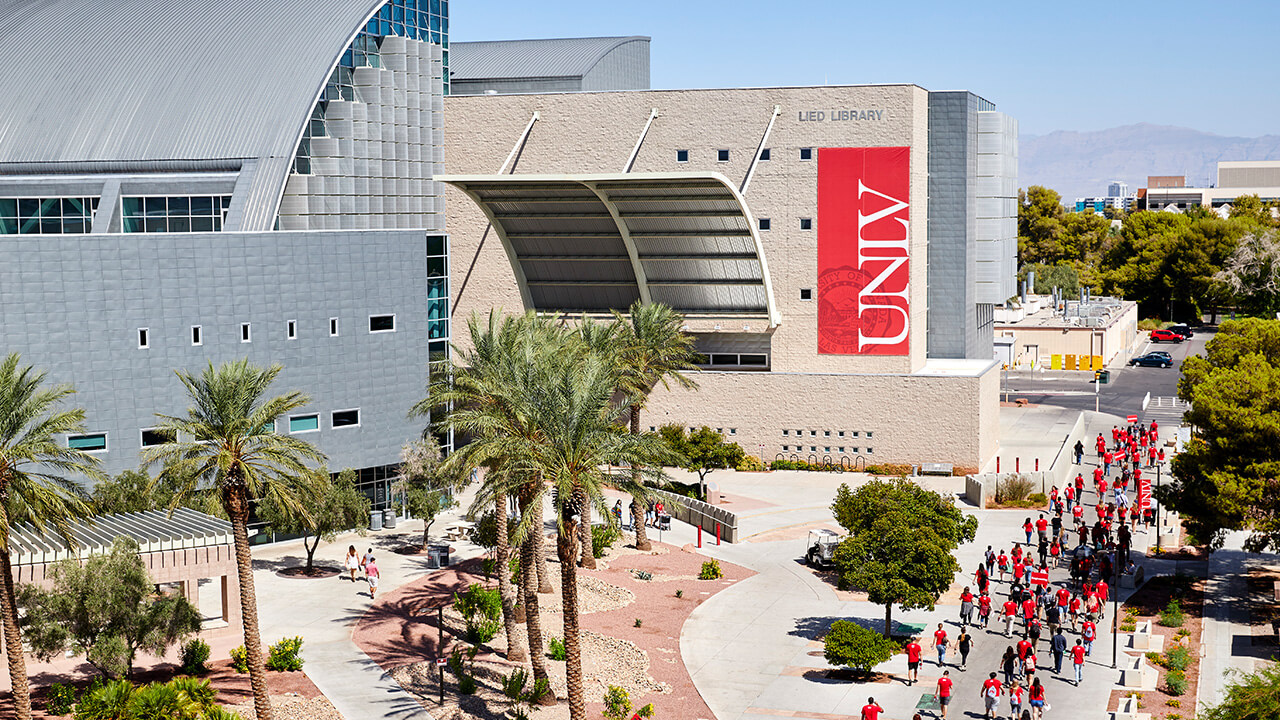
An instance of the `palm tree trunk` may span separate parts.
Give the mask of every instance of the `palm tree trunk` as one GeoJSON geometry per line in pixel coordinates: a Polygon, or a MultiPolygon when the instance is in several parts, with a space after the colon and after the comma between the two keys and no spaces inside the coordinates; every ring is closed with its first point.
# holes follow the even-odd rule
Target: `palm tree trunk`
{"type": "MultiPolygon", "coordinates": [[[[524,601],[529,654],[534,680],[549,678],[546,666],[545,646],[543,642],[540,617],[538,591],[536,587],[537,577],[536,573],[528,571],[529,566],[537,561],[538,551],[537,541],[540,536],[540,532],[531,532],[521,544],[521,561],[522,569],[521,576],[524,601]]],[[[539,704],[545,705],[554,704],[556,700],[553,690],[548,697],[538,699],[539,704]]],[[[522,500],[522,510],[527,511],[525,504],[522,500]]]]}
{"type": "MultiPolygon", "coordinates": [[[[3,586],[0,590],[0,611],[2,615],[4,638],[17,720],[30,720],[32,716],[31,700],[23,647],[20,633],[12,569],[9,552],[0,550],[0,580],[3,586]]],[[[9,533],[7,511],[7,496],[0,503],[0,535],[3,539],[3,547],[8,548],[9,533]]]]}
{"type": "Polygon", "coordinates": [[[534,522],[535,552],[536,575],[538,584],[538,594],[552,594],[554,590],[548,575],[546,554],[545,529],[542,520],[542,500],[539,498],[536,518],[534,522]]]}
{"type": "Polygon", "coordinates": [[[233,480],[233,484],[224,493],[224,500],[233,531],[241,607],[244,642],[257,720],[272,720],[273,714],[269,699],[262,653],[250,549],[247,532],[247,521],[249,513],[247,493],[243,485],[233,480]]]}
{"type": "Polygon", "coordinates": [[[596,562],[593,552],[593,540],[591,530],[591,504],[584,488],[575,489],[576,502],[581,514],[581,520],[577,527],[581,564],[586,569],[596,569],[596,562]]]}
{"type": "Polygon", "coordinates": [[[511,662],[524,662],[527,654],[520,641],[515,615],[515,604],[514,590],[510,581],[510,549],[508,533],[507,497],[505,492],[499,494],[494,503],[496,526],[496,560],[499,592],[501,600],[504,626],[507,642],[507,660],[511,662]]]}
{"type": "MultiPolygon", "coordinates": [[[[650,551],[652,547],[646,533],[645,518],[645,509],[642,505],[639,497],[632,496],[631,510],[636,549],[640,551],[650,551]]],[[[632,435],[640,435],[640,406],[633,403],[630,407],[630,431],[632,435]]],[[[633,470],[633,481],[638,485],[640,481],[640,474],[638,470],[633,470]]]]}
{"type": "MultiPolygon", "coordinates": [[[[586,720],[582,681],[582,666],[576,569],[573,559],[575,552],[576,528],[572,520],[564,520],[566,527],[558,536],[558,552],[560,560],[561,580],[563,633],[567,659],[566,668],[566,679],[571,720],[586,720]]],[[[590,555],[589,550],[584,550],[583,555],[590,555]]]]}

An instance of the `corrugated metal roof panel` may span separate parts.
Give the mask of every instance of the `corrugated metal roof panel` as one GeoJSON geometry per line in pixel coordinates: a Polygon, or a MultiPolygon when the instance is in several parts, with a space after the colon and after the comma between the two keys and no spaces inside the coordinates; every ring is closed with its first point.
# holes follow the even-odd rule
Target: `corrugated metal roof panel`
{"type": "Polygon", "coordinates": [[[292,157],[302,125],[310,113],[315,98],[353,34],[385,0],[312,0],[304,5],[287,0],[238,0],[174,4],[160,0],[0,0],[0,44],[11,49],[6,55],[6,88],[0,99],[0,162],[79,162],[203,160],[231,158],[292,157]]]}
{"type": "Polygon", "coordinates": [[[450,48],[450,80],[473,80],[560,77],[581,77],[591,70],[605,55],[624,44],[632,42],[649,42],[651,38],[644,36],[602,37],[471,42],[453,42],[450,48]]]}

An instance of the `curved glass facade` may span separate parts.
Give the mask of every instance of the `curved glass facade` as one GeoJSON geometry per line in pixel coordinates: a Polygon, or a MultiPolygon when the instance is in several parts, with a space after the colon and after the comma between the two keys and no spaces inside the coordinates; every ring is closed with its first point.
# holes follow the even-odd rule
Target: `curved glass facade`
{"type": "Polygon", "coordinates": [[[325,113],[328,100],[355,100],[354,83],[354,70],[359,67],[382,67],[379,49],[384,37],[397,36],[440,45],[443,49],[444,81],[444,94],[449,95],[448,50],[448,0],[389,0],[366,24],[341,57],[313,111],[297,150],[294,169],[297,173],[310,174],[311,138],[325,136],[325,113]]]}

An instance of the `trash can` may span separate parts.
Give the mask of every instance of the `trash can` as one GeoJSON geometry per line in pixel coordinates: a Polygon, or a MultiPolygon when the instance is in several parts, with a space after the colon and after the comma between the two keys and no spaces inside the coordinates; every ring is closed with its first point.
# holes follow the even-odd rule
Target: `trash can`
{"type": "Polygon", "coordinates": [[[428,567],[431,569],[438,569],[448,566],[450,561],[450,547],[447,545],[431,545],[428,549],[428,567]]]}
{"type": "Polygon", "coordinates": [[[371,510],[370,513],[370,518],[369,527],[370,531],[380,531],[383,527],[383,515],[381,511],[371,510]]]}
{"type": "Polygon", "coordinates": [[[397,518],[394,510],[389,508],[383,511],[383,527],[389,529],[394,529],[396,526],[397,518]]]}
{"type": "Polygon", "coordinates": [[[665,531],[669,531],[671,527],[671,516],[667,514],[662,514],[657,516],[657,523],[658,529],[665,531]]]}
{"type": "Polygon", "coordinates": [[[1095,370],[1095,376],[1099,384],[1109,384],[1110,372],[1109,370],[1095,370]]]}

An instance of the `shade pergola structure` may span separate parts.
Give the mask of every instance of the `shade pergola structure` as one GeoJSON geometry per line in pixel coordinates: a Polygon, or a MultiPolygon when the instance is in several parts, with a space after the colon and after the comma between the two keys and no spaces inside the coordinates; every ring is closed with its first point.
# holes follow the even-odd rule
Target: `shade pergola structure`
{"type": "Polygon", "coordinates": [[[41,534],[24,525],[12,527],[9,536],[10,559],[16,582],[51,585],[51,571],[55,563],[67,559],[85,560],[88,556],[106,554],[117,537],[130,537],[138,543],[140,557],[152,580],[158,584],[176,584],[184,596],[199,607],[199,580],[220,579],[221,617],[204,623],[206,628],[239,625],[240,614],[232,529],[230,522],[184,507],[179,507],[172,512],[152,511],[96,516],[90,520],[73,522],[70,529],[73,545],[52,531],[41,534]]]}
{"type": "Polygon", "coordinates": [[[446,175],[434,177],[463,191],[486,215],[507,253],[526,308],[542,312],[595,313],[626,309],[635,301],[663,303],[686,315],[755,317],[774,327],[780,322],[766,261],[754,218],[740,193],[719,173],[623,173],[567,175],[446,175]]]}

